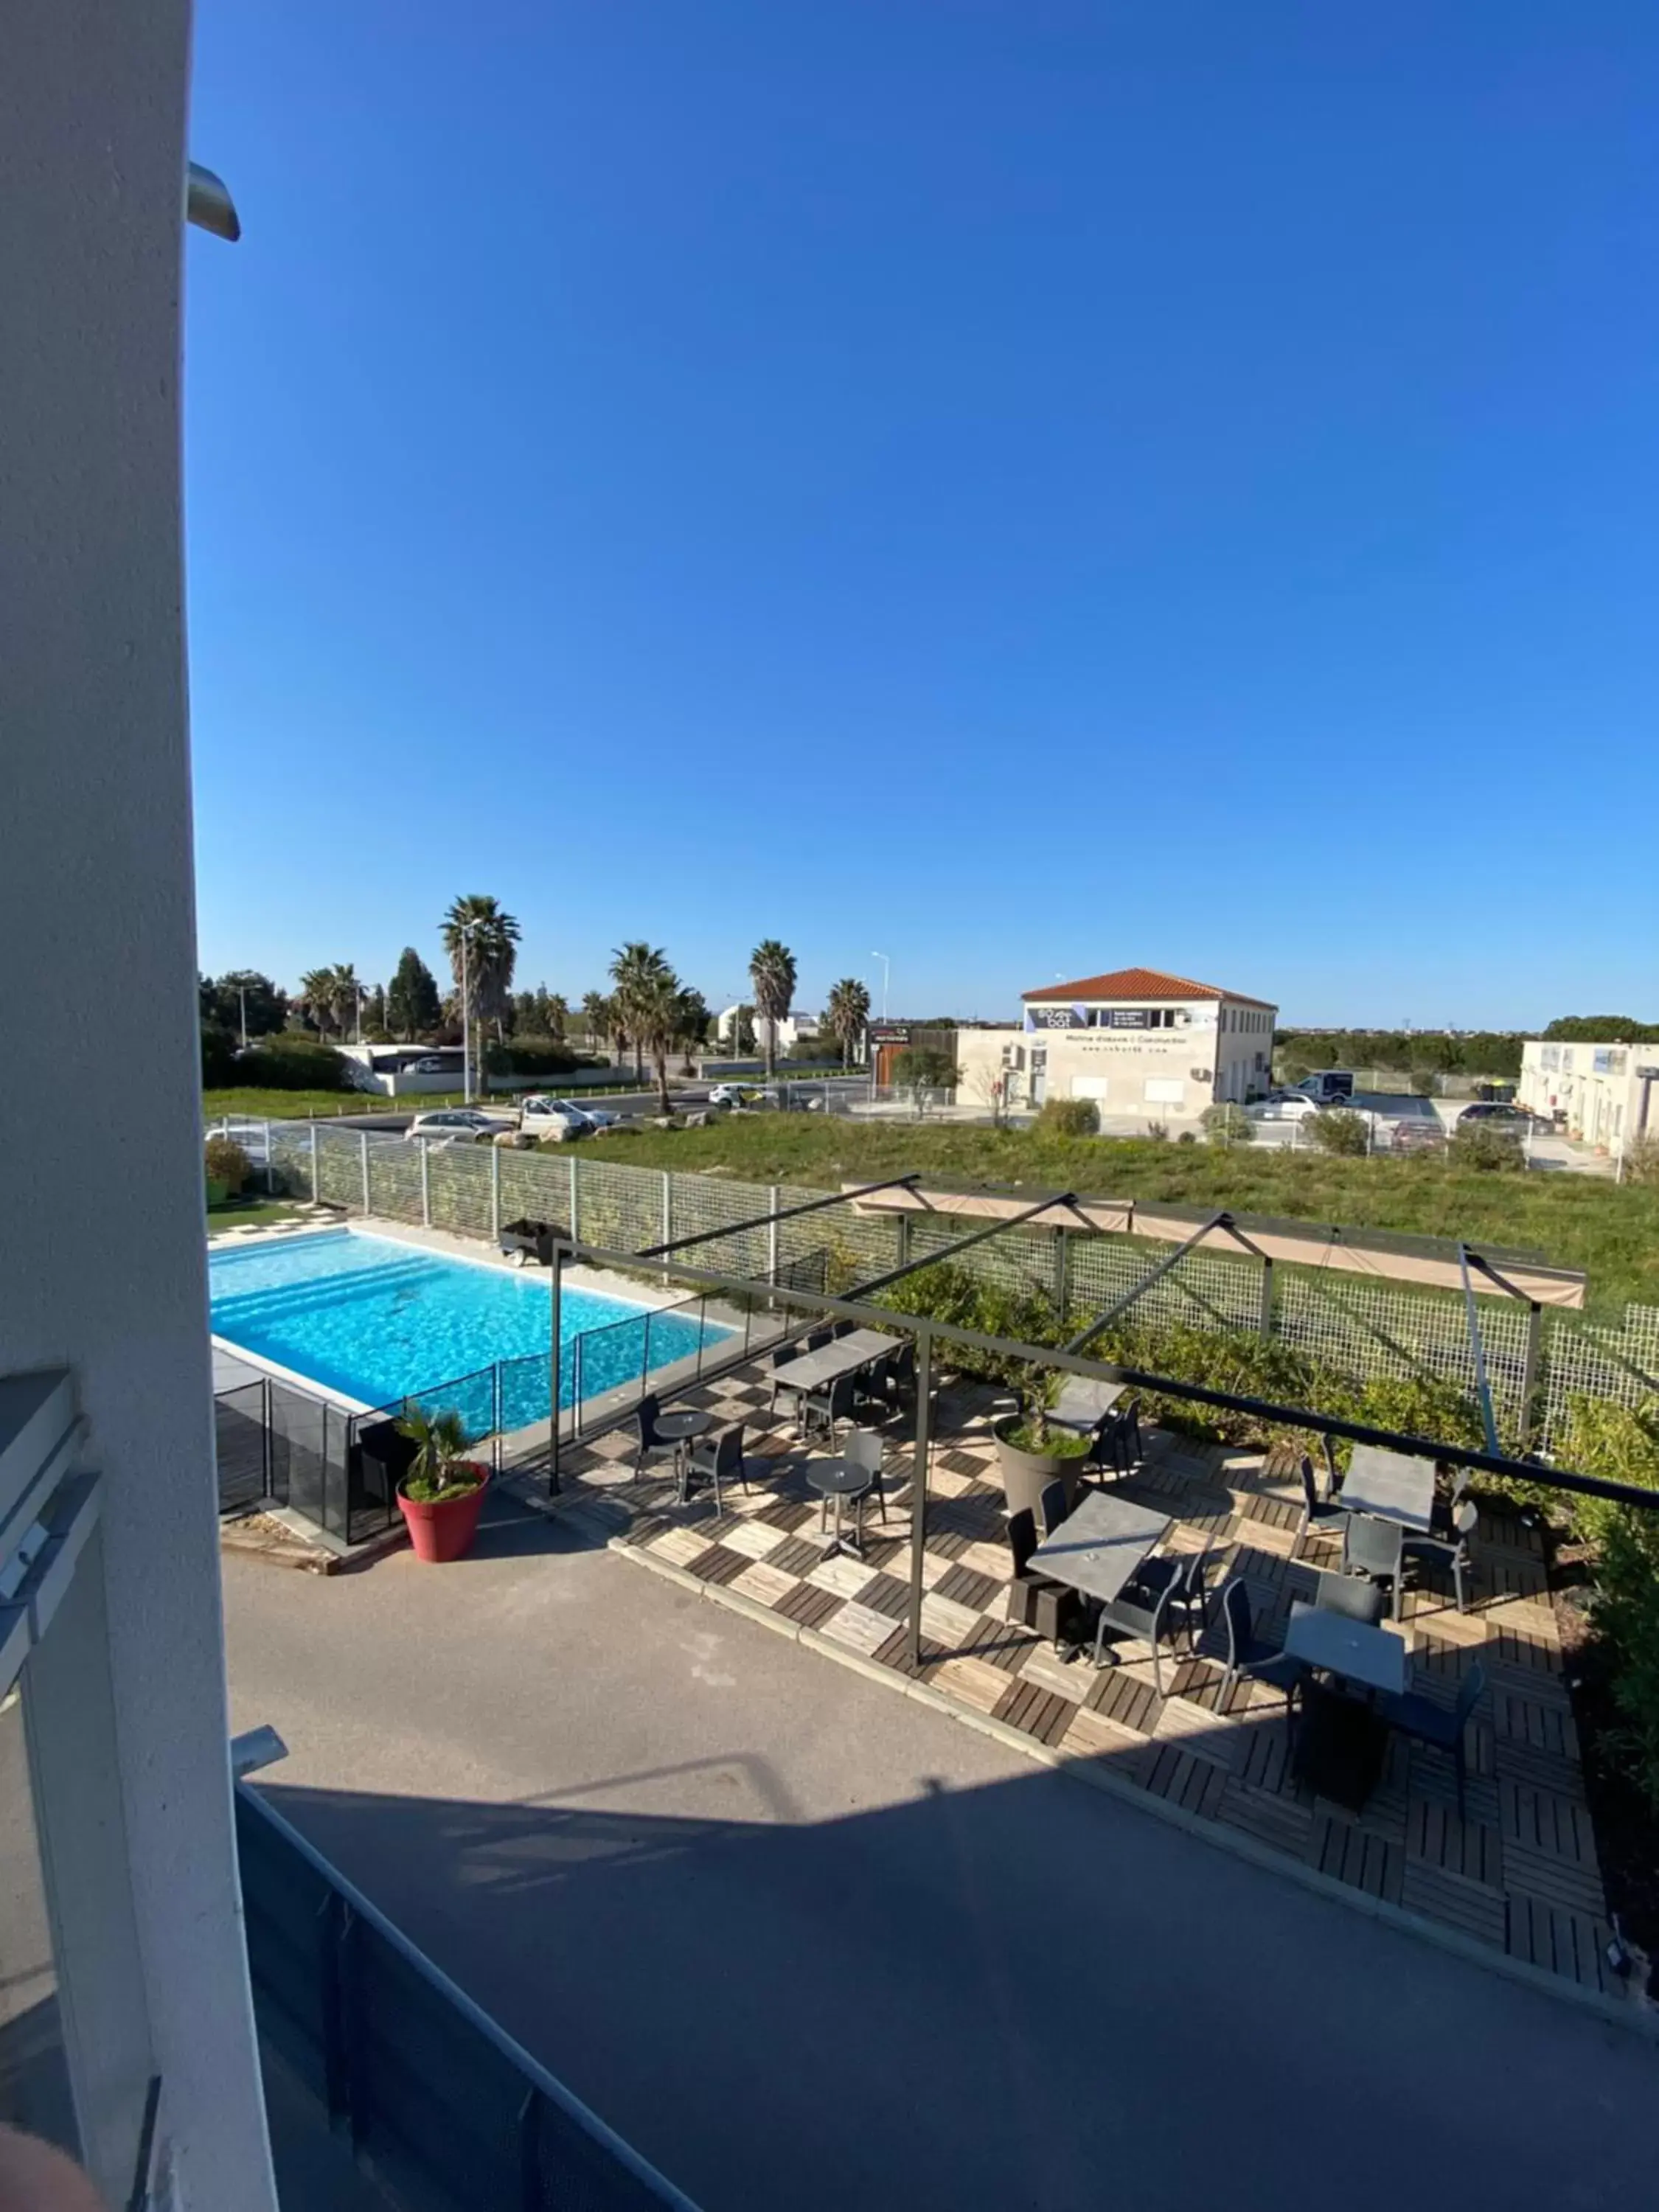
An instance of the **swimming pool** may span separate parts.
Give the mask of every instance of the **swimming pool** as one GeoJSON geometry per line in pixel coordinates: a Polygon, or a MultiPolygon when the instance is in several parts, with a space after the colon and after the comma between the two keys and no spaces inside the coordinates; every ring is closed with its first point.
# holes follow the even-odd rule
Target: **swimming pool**
{"type": "MultiPolygon", "coordinates": [[[[210,1255],[212,1331],[226,1342],[372,1407],[384,1406],[503,1362],[501,1425],[511,1429],[548,1417],[549,1278],[458,1260],[394,1240],[341,1230],[210,1255]]],[[[576,1364],[574,1341],[581,1336],[581,1393],[587,1398],[716,1345],[734,1332],[690,1313],[660,1312],[565,1283],[561,1296],[561,1406],[574,1402],[576,1364]]]]}

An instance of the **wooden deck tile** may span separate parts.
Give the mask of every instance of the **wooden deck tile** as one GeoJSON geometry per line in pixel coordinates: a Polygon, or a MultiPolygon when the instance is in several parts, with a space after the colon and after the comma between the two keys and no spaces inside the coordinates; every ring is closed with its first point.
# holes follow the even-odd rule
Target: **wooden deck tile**
{"type": "Polygon", "coordinates": [[[1139,1778],[1147,1791],[1201,1818],[1216,1818],[1227,1780],[1225,1771],[1207,1759],[1193,1756],[1183,1746],[1169,1743],[1154,1746],[1152,1755],[1139,1778]]]}
{"type": "Polygon", "coordinates": [[[939,1661],[927,1677],[937,1689],[988,1716],[993,1713],[1008,1689],[1008,1677],[1002,1670],[977,1658],[954,1655],[939,1661]]]}
{"type": "Polygon", "coordinates": [[[1067,1665],[1046,1642],[1035,1641],[1019,1661],[1018,1670],[1022,1680],[1033,1683],[1074,1705],[1080,1704],[1089,1688],[1092,1674],[1085,1663],[1077,1660],[1067,1665]]]}
{"type": "Polygon", "coordinates": [[[1237,1771],[1244,1752],[1243,1730],[1236,1723],[1176,1696],[1165,1698],[1152,1733],[1155,1742],[1178,1742],[1189,1755],[1204,1759],[1231,1774],[1237,1771]]]}
{"type": "Polygon", "coordinates": [[[1230,1779],[1224,1788],[1214,1817],[1296,1858],[1306,1857],[1312,1831],[1312,1811],[1295,1799],[1230,1779]]]}
{"type": "Polygon", "coordinates": [[[1460,1819],[1454,1809],[1418,1798],[1412,1800],[1407,1826],[1406,1844],[1408,1859],[1498,1892],[1503,1887],[1503,1856],[1497,1829],[1460,1819]]]}
{"type": "Polygon", "coordinates": [[[1604,1950],[1611,1931],[1596,1917],[1560,1908],[1524,1895],[1510,1895],[1508,1917],[1507,1948],[1511,1954],[1594,1989],[1606,1990],[1610,1984],[1619,1986],[1605,1965],[1604,1950]]]}
{"type": "Polygon", "coordinates": [[[740,1524],[730,1531],[723,1540],[727,1547],[752,1559],[768,1558],[788,1540],[783,1532],[774,1526],[750,1520],[740,1524]]]}
{"type": "Polygon", "coordinates": [[[867,1656],[874,1656],[892,1634],[893,1623],[887,1616],[854,1601],[848,1601],[819,1623],[819,1632],[867,1656]]]}
{"type": "Polygon", "coordinates": [[[1400,1903],[1405,1866],[1405,1853],[1398,1846],[1331,1814],[1316,1817],[1306,1854],[1307,1863],[1337,1880],[1390,1902],[1400,1903]]]}
{"type": "Polygon", "coordinates": [[[1143,1683],[1117,1667],[1101,1669],[1085,1699],[1085,1705],[1121,1724],[1149,1735],[1157,1720],[1158,1700],[1151,1683],[1143,1683]]]}
{"type": "Polygon", "coordinates": [[[990,1610],[1006,1584],[971,1571],[963,1563],[954,1564],[937,1586],[941,1597],[968,1607],[970,1610],[983,1613],[990,1610]]]}
{"type": "Polygon", "coordinates": [[[1047,1691],[1036,1684],[1016,1679],[1009,1682],[993,1715],[1048,1745],[1058,1744],[1066,1733],[1078,1709],[1073,1701],[1047,1691]]]}
{"type": "Polygon", "coordinates": [[[803,1577],[810,1585],[844,1599],[857,1599],[874,1579],[867,1562],[844,1553],[823,1558],[803,1577]]]}
{"type": "MultiPolygon", "coordinates": [[[[802,1626],[817,1628],[843,1601],[832,1593],[800,1581],[792,1592],[775,1603],[773,1609],[784,1617],[799,1622],[802,1626]]],[[[757,1563],[763,1569],[767,1563],[757,1563]]]]}
{"type": "Polygon", "coordinates": [[[1408,1856],[1405,1866],[1400,1901],[1406,1909],[1445,1923],[1499,1949],[1505,1948],[1508,1918],[1506,1902],[1501,1892],[1463,1878],[1450,1870],[1408,1856]]]}
{"type": "Polygon", "coordinates": [[[755,1561],[732,1579],[730,1588],[758,1603],[775,1609],[801,1586],[799,1578],[783,1572],[769,1561],[755,1561]]]}
{"type": "Polygon", "coordinates": [[[1073,1709],[1060,1747],[1069,1754],[1083,1759],[1099,1759],[1129,1780],[1138,1780],[1153,1754],[1146,1737],[1117,1723],[1097,1711],[1083,1707],[1073,1709]]]}

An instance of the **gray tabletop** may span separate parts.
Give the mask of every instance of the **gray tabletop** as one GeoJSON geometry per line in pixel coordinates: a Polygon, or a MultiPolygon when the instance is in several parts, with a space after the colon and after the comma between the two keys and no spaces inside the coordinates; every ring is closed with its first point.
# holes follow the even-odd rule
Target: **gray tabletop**
{"type": "Polygon", "coordinates": [[[1115,1600],[1172,1524],[1170,1516],[1103,1493],[1091,1492],[1030,1557],[1030,1569],[1109,1603],[1115,1600]]]}
{"type": "Polygon", "coordinates": [[[1340,1613],[1308,1607],[1292,1612],[1283,1646],[1287,1654],[1351,1680],[1382,1691],[1400,1692],[1406,1687],[1407,1652],[1403,1638],[1389,1629],[1362,1622],[1340,1613]]]}
{"type": "Polygon", "coordinates": [[[866,1467],[842,1458],[826,1458],[807,1462],[804,1472],[809,1486],[823,1494],[849,1496],[869,1487],[872,1480],[872,1471],[866,1467]]]}
{"type": "Polygon", "coordinates": [[[1063,1385],[1048,1419],[1055,1425],[1084,1430],[1094,1428],[1124,1395],[1127,1385],[1097,1381],[1085,1377],[1070,1377],[1063,1385]]]}
{"type": "Polygon", "coordinates": [[[900,1350],[900,1339],[872,1329],[858,1328],[812,1352],[804,1353],[774,1370],[771,1380],[777,1388],[798,1391],[817,1391],[843,1376],[852,1373],[900,1350]]]}
{"type": "Polygon", "coordinates": [[[1426,1532],[1431,1525],[1435,1486],[1433,1463],[1366,1444],[1354,1445],[1350,1468],[1340,1493],[1340,1504],[1346,1509],[1396,1522],[1419,1532],[1426,1532]]]}
{"type": "Polygon", "coordinates": [[[665,1439],[674,1441],[685,1441],[702,1434],[714,1425],[714,1415],[704,1409],[687,1408],[661,1412],[656,1416],[655,1425],[658,1434],[665,1439]]]}

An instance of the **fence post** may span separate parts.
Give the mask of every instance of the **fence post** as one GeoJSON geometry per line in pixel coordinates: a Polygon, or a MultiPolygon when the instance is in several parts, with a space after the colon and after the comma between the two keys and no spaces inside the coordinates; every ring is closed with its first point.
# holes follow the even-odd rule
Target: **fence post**
{"type": "Polygon", "coordinates": [[[769,1186],[769,1211],[771,1216],[768,1229],[768,1257],[767,1263],[769,1279],[775,1285],[780,1264],[780,1226],[776,1217],[780,1210],[781,1193],[779,1185],[769,1186]]]}
{"type": "Polygon", "coordinates": [[[1066,1229],[1060,1226],[1055,1232],[1054,1283],[1053,1293],[1057,1316],[1063,1322],[1067,1310],[1069,1297],[1069,1258],[1070,1239],[1066,1229]]]}
{"type": "MultiPolygon", "coordinates": [[[[560,1492],[559,1466],[561,1413],[562,1328],[562,1279],[564,1253],[562,1245],[556,1241],[552,1249],[550,1291],[550,1379],[549,1472],[549,1495],[556,1495],[560,1492]]],[[[573,1431],[575,1425],[577,1376],[574,1371],[580,1361],[580,1341],[578,1338],[573,1354],[573,1431]]]]}
{"type": "Polygon", "coordinates": [[[311,1193],[313,1204],[320,1201],[318,1149],[318,1127],[313,1118],[310,1124],[310,1153],[311,1193]]]}
{"type": "Polygon", "coordinates": [[[500,1183],[501,1154],[499,1149],[492,1144],[490,1150],[491,1168],[490,1174],[491,1241],[499,1241],[501,1228],[501,1191],[500,1183]]]}
{"type": "Polygon", "coordinates": [[[579,1198],[580,1189],[580,1163],[576,1151],[572,1149],[568,1161],[569,1180],[569,1226],[572,1242],[579,1241],[580,1237],[579,1198]]]}
{"type": "Polygon", "coordinates": [[[664,1169],[661,1172],[662,1192],[661,1196],[661,1242],[665,1245],[673,1240],[673,1180],[672,1171],[664,1169]]]}
{"type": "Polygon", "coordinates": [[[1535,1300],[1529,1307],[1522,1386],[1519,1430],[1519,1448],[1523,1452],[1531,1447],[1535,1424],[1536,1396],[1538,1391],[1542,1329],[1542,1308],[1535,1300]]]}
{"type": "Polygon", "coordinates": [[[1262,1261],[1262,1275],[1259,1334],[1264,1340],[1272,1338],[1274,1331],[1274,1273],[1273,1259],[1264,1255],[1262,1261]]]}
{"type": "Polygon", "coordinates": [[[418,1146],[420,1158],[422,1219],[422,1227],[430,1229],[431,1222],[429,1164],[429,1146],[422,1141],[418,1146]]]}
{"type": "MultiPolygon", "coordinates": [[[[264,1124],[265,1182],[267,1194],[273,1197],[276,1194],[276,1165],[272,1144],[270,1122],[268,1118],[264,1124]]],[[[225,1133],[228,1134],[228,1123],[227,1119],[225,1133]]]]}
{"type": "Polygon", "coordinates": [[[933,1332],[924,1322],[916,1330],[916,1411],[911,1490],[912,1526],[908,1618],[910,1663],[919,1668],[925,1560],[926,1499],[931,1441],[933,1332]]]}
{"type": "Polygon", "coordinates": [[[362,1210],[365,1215],[371,1213],[370,1174],[368,1131],[359,1131],[362,1205],[362,1210]]]}

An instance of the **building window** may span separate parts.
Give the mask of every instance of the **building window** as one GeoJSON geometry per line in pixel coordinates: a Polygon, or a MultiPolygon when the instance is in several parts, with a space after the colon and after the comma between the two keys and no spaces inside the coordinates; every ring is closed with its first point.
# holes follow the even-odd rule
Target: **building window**
{"type": "Polygon", "coordinates": [[[1184,1086],[1181,1079],[1166,1078],[1148,1078],[1144,1081],[1143,1096],[1146,1103],[1181,1104],[1184,1099],[1184,1086]]]}

